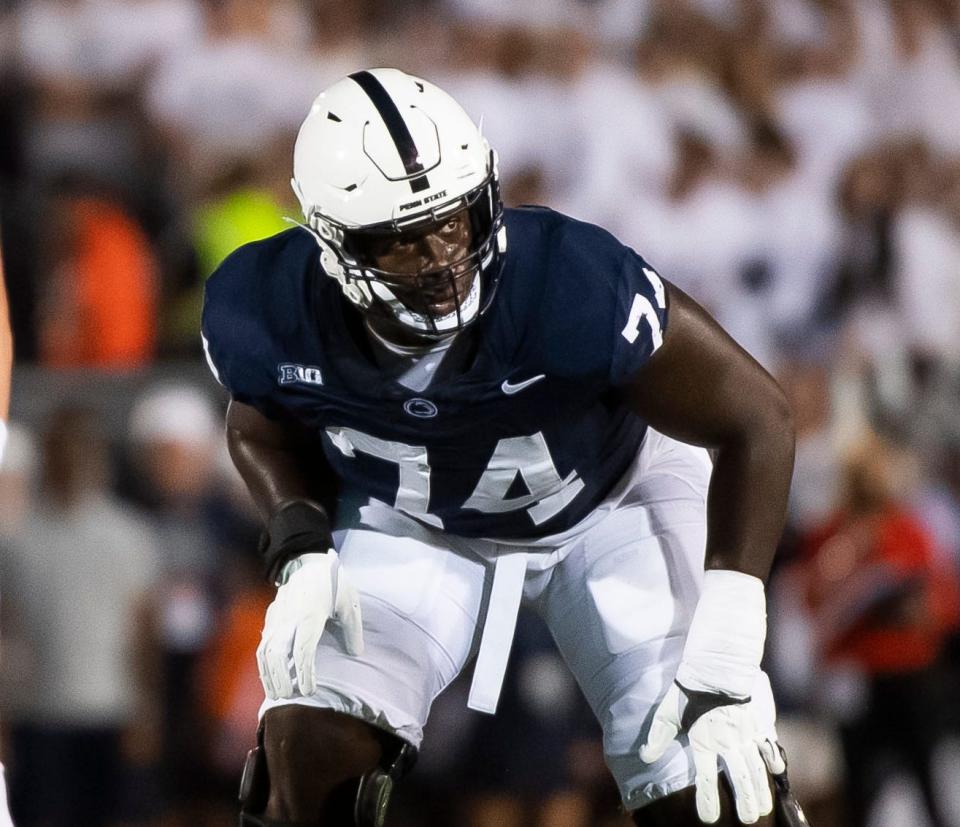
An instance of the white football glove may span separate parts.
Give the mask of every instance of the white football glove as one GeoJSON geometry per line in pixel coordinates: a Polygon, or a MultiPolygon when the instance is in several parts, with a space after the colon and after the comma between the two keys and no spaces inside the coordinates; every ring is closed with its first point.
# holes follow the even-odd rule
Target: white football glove
{"type": "Polygon", "coordinates": [[[769,678],[765,672],[761,671],[749,706],[753,714],[758,740],[758,746],[767,768],[772,775],[780,775],[786,772],[786,763],[780,748],[776,727],[776,710],[769,678]]]}
{"type": "Polygon", "coordinates": [[[279,586],[274,600],[267,609],[261,641],[257,650],[258,669],[265,693],[269,699],[289,698],[295,693],[289,665],[292,658],[300,696],[309,696],[315,691],[314,663],[317,647],[328,620],[340,625],[343,630],[347,653],[356,657],[363,652],[362,622],[359,595],[348,579],[335,550],[324,553],[306,553],[292,561],[296,566],[285,583],[279,586]]]}
{"type": "Polygon", "coordinates": [[[701,822],[714,823],[719,819],[718,761],[722,761],[733,790],[739,820],[749,825],[772,811],[773,803],[765,767],[775,774],[785,770],[776,742],[772,696],[759,668],[766,628],[764,585],[759,579],[734,571],[712,570],[705,573],[703,592],[695,612],[676,679],[656,709],[647,739],[640,751],[640,758],[648,764],[659,759],[673,740],[684,733],[689,737],[696,771],[696,805],[701,822]],[[757,703],[751,701],[751,693],[757,693],[757,703]]]}
{"type": "Polygon", "coordinates": [[[766,771],[778,775],[786,770],[779,748],[773,721],[766,727],[754,702],[730,701],[715,693],[686,692],[674,683],[657,709],[646,744],[641,749],[640,756],[646,763],[658,760],[675,737],[682,732],[687,732],[696,770],[696,801],[698,816],[704,823],[714,823],[719,819],[718,760],[722,761],[732,788],[739,821],[750,825],[773,810],[773,800],[766,771]]]}

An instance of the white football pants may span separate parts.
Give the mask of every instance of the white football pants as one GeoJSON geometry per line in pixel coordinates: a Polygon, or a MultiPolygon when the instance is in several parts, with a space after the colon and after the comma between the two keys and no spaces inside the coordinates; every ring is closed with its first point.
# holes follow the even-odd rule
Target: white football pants
{"type": "Polygon", "coordinates": [[[419,746],[433,699],[451,683],[475,653],[488,601],[491,647],[477,662],[494,662],[488,688],[494,698],[500,686],[495,664],[503,664],[512,633],[517,601],[493,599],[490,594],[495,560],[504,555],[525,555],[516,592],[544,618],[603,730],[604,753],[627,808],[632,810],[693,784],[695,772],[689,752],[676,741],[659,761],[647,766],[637,756],[655,707],[672,683],[702,582],[706,527],[705,502],[711,467],[707,453],[649,430],[636,462],[610,499],[573,531],[525,545],[450,537],[383,506],[362,509],[364,527],[343,532],[338,539],[341,561],[361,595],[365,652],[360,658],[346,655],[337,629],[327,632],[319,644],[316,665],[318,691],[312,696],[264,702],[260,712],[289,702],[334,709],[360,718],[419,746]]]}

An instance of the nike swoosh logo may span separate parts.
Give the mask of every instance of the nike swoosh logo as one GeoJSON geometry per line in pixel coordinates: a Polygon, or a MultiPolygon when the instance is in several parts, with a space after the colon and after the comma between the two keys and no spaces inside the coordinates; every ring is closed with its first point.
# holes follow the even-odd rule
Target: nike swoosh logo
{"type": "Polygon", "coordinates": [[[523,390],[533,384],[547,377],[543,374],[540,374],[524,381],[516,383],[510,383],[508,380],[504,380],[501,386],[502,391],[508,395],[513,395],[523,390]]]}

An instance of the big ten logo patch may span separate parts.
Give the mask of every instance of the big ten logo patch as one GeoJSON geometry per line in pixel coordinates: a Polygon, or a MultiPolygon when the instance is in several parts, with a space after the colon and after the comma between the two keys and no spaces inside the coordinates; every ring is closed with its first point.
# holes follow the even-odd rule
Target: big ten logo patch
{"type": "Polygon", "coordinates": [[[323,385],[322,374],[318,367],[287,363],[278,365],[278,380],[281,385],[298,384],[323,385]]]}

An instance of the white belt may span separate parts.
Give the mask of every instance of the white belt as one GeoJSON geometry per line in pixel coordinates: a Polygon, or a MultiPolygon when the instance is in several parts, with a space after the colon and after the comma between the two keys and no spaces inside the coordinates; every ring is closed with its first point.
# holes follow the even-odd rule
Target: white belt
{"type": "MultiPolygon", "coordinates": [[[[493,582],[483,624],[483,630],[468,701],[469,708],[491,714],[495,712],[501,691],[514,634],[527,568],[527,552],[516,551],[501,554],[494,558],[493,582]]],[[[438,535],[406,515],[376,501],[360,508],[361,523],[366,527],[397,536],[421,537],[425,542],[436,544],[438,535]]],[[[452,547],[462,548],[463,553],[477,555],[488,562],[491,558],[479,550],[477,546],[462,538],[446,537],[444,541],[452,547]]],[[[497,544],[497,550],[510,547],[497,544]]]]}
{"type": "Polygon", "coordinates": [[[468,708],[491,714],[495,713],[501,691],[514,634],[525,578],[527,562],[525,552],[513,552],[498,556],[495,561],[493,581],[480,644],[468,701],[468,708]]]}

